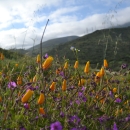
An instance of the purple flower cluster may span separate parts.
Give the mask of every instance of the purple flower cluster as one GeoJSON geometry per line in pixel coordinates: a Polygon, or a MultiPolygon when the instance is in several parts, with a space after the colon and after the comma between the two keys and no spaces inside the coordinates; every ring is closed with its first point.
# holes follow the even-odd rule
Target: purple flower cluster
{"type": "Polygon", "coordinates": [[[15,89],[17,85],[16,84],[14,81],[12,81],[8,83],[8,88],[11,89],[15,89]]]}
{"type": "Polygon", "coordinates": [[[60,122],[59,121],[55,121],[57,122],[52,123],[50,127],[50,130],[62,130],[62,126],[60,122]]]}

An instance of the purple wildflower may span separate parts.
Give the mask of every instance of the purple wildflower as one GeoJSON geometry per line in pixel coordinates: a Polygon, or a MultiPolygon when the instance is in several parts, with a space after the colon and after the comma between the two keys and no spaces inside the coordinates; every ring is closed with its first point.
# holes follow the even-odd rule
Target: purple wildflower
{"type": "Polygon", "coordinates": [[[64,78],[65,78],[64,72],[62,71],[58,74],[61,76],[64,78]]]}
{"type": "Polygon", "coordinates": [[[62,130],[62,126],[60,122],[58,121],[53,123],[52,123],[50,127],[50,130],[62,130]]]}
{"type": "Polygon", "coordinates": [[[83,86],[81,90],[84,91],[85,91],[85,87],[83,86]]]}
{"type": "Polygon", "coordinates": [[[80,100],[76,100],[76,104],[80,105],[81,101],[80,103],[80,100]]]}
{"type": "Polygon", "coordinates": [[[88,101],[87,100],[87,99],[84,95],[82,98],[83,103],[84,102],[88,101]]]}
{"type": "Polygon", "coordinates": [[[43,57],[44,59],[48,58],[48,54],[46,53],[43,57]]]}
{"type": "Polygon", "coordinates": [[[80,97],[82,97],[83,93],[81,92],[79,92],[78,95],[80,97]]]}
{"type": "Polygon", "coordinates": [[[80,118],[76,115],[72,116],[70,116],[69,119],[69,123],[73,123],[75,126],[79,124],[80,122],[80,118]]]}
{"type": "Polygon", "coordinates": [[[123,69],[125,69],[129,66],[128,65],[124,63],[124,64],[121,65],[122,70],[123,69]]]}
{"type": "Polygon", "coordinates": [[[122,102],[121,101],[121,99],[120,98],[116,98],[115,102],[118,103],[122,102]]]}
{"type": "Polygon", "coordinates": [[[126,117],[125,120],[126,122],[130,121],[130,115],[126,117]]]}
{"type": "Polygon", "coordinates": [[[12,89],[16,88],[17,85],[16,84],[14,81],[12,81],[8,83],[8,88],[12,89]]]}
{"type": "Polygon", "coordinates": [[[29,109],[29,104],[28,103],[24,103],[24,107],[25,109],[29,109]]]}
{"type": "Polygon", "coordinates": [[[60,116],[63,117],[66,115],[62,112],[60,112],[60,116]]]}
{"type": "Polygon", "coordinates": [[[22,126],[21,125],[20,130],[27,130],[22,126]]]}
{"type": "Polygon", "coordinates": [[[113,130],[118,130],[116,123],[114,121],[113,130]]]}
{"type": "Polygon", "coordinates": [[[106,122],[109,118],[105,115],[104,115],[99,118],[98,119],[100,123],[106,122]]]}
{"type": "Polygon", "coordinates": [[[114,98],[113,92],[111,91],[109,91],[109,94],[111,98],[114,98]]]}

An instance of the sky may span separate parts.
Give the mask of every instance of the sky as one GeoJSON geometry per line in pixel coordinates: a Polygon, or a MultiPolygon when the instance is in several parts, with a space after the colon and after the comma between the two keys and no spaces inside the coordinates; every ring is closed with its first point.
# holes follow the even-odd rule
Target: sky
{"type": "Polygon", "coordinates": [[[81,36],[86,35],[95,31],[107,28],[114,27],[119,27],[130,26],[130,17],[128,16],[130,13],[130,0],[0,0],[0,47],[6,49],[18,48],[27,49],[31,47],[40,43],[41,37],[48,19],[49,21],[43,38],[43,42],[50,39],[68,36],[81,36]]]}

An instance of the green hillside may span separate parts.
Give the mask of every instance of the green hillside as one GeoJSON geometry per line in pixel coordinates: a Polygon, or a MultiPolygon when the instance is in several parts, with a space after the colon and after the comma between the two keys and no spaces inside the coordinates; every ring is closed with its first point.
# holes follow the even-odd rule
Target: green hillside
{"type": "Polygon", "coordinates": [[[70,49],[71,45],[72,46],[80,50],[80,51],[78,54],[80,63],[83,64],[85,64],[88,59],[91,63],[91,65],[96,66],[96,65],[98,62],[100,67],[102,64],[103,59],[106,58],[108,61],[110,65],[110,67],[112,67],[116,68],[118,64],[119,65],[125,62],[125,63],[129,63],[130,61],[130,27],[125,27],[127,28],[116,28],[110,29],[98,30],[92,33],[81,37],[77,39],[72,41],[65,44],[59,45],[56,49],[52,49],[52,50],[48,52],[51,55],[56,55],[56,53],[59,57],[60,58],[64,56],[69,59],[72,63],[76,60],[74,56],[72,51],[70,49]],[[116,64],[115,62],[116,60],[116,64]]]}
{"type": "MultiPolygon", "coordinates": [[[[57,38],[49,40],[48,40],[42,43],[42,47],[43,53],[45,53],[50,50],[58,46],[59,45],[60,45],[73,40],[78,38],[78,36],[68,36],[66,37],[57,38]]],[[[38,53],[39,55],[40,44],[39,44],[35,46],[30,48],[25,51],[24,52],[29,55],[36,56],[38,53]]]]}

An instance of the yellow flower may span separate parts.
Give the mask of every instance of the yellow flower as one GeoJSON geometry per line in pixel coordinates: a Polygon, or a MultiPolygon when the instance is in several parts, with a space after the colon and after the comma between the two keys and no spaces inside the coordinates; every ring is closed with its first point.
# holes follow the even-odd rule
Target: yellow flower
{"type": "Polygon", "coordinates": [[[65,62],[64,69],[67,69],[68,67],[68,62],[65,62]]]}
{"type": "Polygon", "coordinates": [[[37,80],[37,76],[36,74],[33,78],[33,82],[36,82],[37,80]]]}
{"type": "Polygon", "coordinates": [[[57,75],[60,74],[60,73],[62,69],[60,66],[57,70],[56,68],[56,73],[57,75]]]}
{"type": "Polygon", "coordinates": [[[104,67],[107,68],[108,67],[108,63],[106,59],[104,59],[104,67]]]}
{"type": "Polygon", "coordinates": [[[41,91],[39,98],[37,102],[39,103],[37,104],[43,104],[45,99],[45,97],[43,93],[41,91]]]}
{"type": "Polygon", "coordinates": [[[66,80],[64,78],[62,85],[62,91],[65,91],[67,87],[66,82],[66,80]]]}
{"type": "Polygon", "coordinates": [[[46,70],[47,69],[51,66],[53,59],[54,58],[50,56],[43,62],[42,67],[42,68],[46,70]]]}
{"type": "Polygon", "coordinates": [[[33,81],[32,77],[30,80],[31,84],[33,81]]]}
{"type": "Polygon", "coordinates": [[[87,73],[89,72],[90,63],[89,60],[86,64],[85,69],[84,67],[84,72],[87,73]]]}
{"type": "Polygon", "coordinates": [[[18,67],[18,64],[16,62],[15,67],[18,67]]]}
{"type": "Polygon", "coordinates": [[[97,73],[95,77],[95,82],[99,82],[101,77],[101,75],[100,71],[98,72],[97,73]]]}
{"type": "Polygon", "coordinates": [[[79,62],[77,60],[74,65],[74,68],[77,69],[79,64],[79,62]]]}
{"type": "Polygon", "coordinates": [[[31,97],[33,93],[34,92],[30,89],[28,90],[27,90],[25,94],[22,98],[21,101],[24,103],[28,102],[28,101],[31,97]]]}
{"type": "Polygon", "coordinates": [[[113,90],[113,93],[115,93],[117,92],[117,88],[113,88],[112,92],[113,90]]]}
{"type": "Polygon", "coordinates": [[[104,67],[102,67],[100,71],[100,76],[102,77],[103,76],[105,72],[104,71],[104,67]]]}
{"type": "Polygon", "coordinates": [[[80,79],[82,80],[79,80],[78,86],[83,86],[85,84],[86,80],[84,79],[80,79]]]}
{"type": "Polygon", "coordinates": [[[2,52],[1,55],[0,59],[3,60],[4,60],[4,56],[2,52]]]}
{"type": "Polygon", "coordinates": [[[22,83],[22,77],[20,76],[18,76],[17,81],[17,85],[21,85],[22,83]]]}
{"type": "Polygon", "coordinates": [[[45,115],[45,112],[43,108],[41,106],[39,109],[39,113],[45,115]]]}
{"type": "Polygon", "coordinates": [[[40,61],[40,55],[38,53],[36,61],[38,63],[40,63],[41,59],[40,61]]]}
{"type": "Polygon", "coordinates": [[[51,87],[50,85],[50,90],[52,91],[56,90],[55,89],[56,82],[52,82],[51,87]]]}

